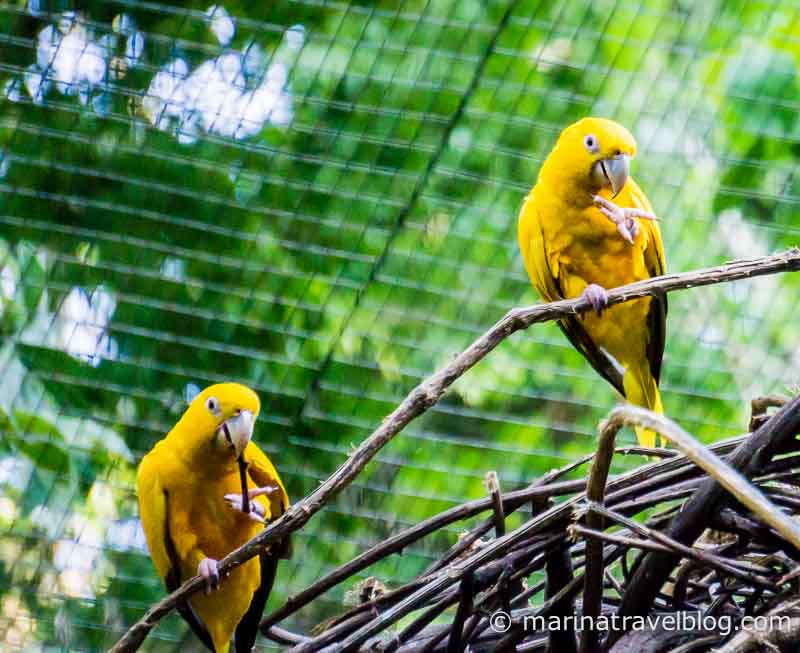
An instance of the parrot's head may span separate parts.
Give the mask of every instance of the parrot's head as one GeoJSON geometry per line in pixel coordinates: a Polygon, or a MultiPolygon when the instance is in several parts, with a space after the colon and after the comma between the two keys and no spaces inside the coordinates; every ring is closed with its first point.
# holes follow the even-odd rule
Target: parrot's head
{"type": "Polygon", "coordinates": [[[630,161],[636,152],[636,142],[630,132],[620,124],[604,118],[587,117],[565,128],[560,135],[555,147],[542,168],[549,175],[558,175],[561,183],[585,190],[594,195],[601,189],[608,189],[615,197],[624,186],[629,176],[630,161]]]}
{"type": "Polygon", "coordinates": [[[260,401],[255,392],[246,386],[235,383],[222,383],[207,387],[194,398],[176,426],[171,433],[180,438],[183,444],[196,451],[212,452],[220,454],[231,460],[239,459],[251,439],[255,422],[260,410],[260,401]]]}

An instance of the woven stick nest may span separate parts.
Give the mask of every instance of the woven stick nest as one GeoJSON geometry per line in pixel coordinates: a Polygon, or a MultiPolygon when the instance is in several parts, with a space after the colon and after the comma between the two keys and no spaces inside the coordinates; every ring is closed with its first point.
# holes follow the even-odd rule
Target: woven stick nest
{"type": "Polygon", "coordinates": [[[796,651],[800,645],[800,530],[791,516],[800,509],[800,448],[795,437],[800,430],[800,400],[772,396],[754,400],[751,433],[705,448],[668,419],[631,406],[616,408],[602,426],[598,451],[517,491],[502,493],[495,473],[487,474],[488,496],[448,510],[389,538],[296,595],[262,622],[264,633],[296,651],[519,651],[645,653],[796,651]],[[440,529],[482,513],[487,515],[417,578],[400,587],[387,588],[374,577],[357,583],[353,578],[365,568],[440,529]],[[356,589],[361,603],[319,627],[308,637],[286,632],[279,623],[343,581],[356,589]],[[675,447],[670,449],[614,448],[614,437],[623,424],[640,424],[659,431],[675,447]],[[614,454],[645,454],[648,462],[634,470],[608,480],[609,463],[614,454]],[[527,513],[522,525],[506,533],[506,516],[517,511],[527,513]],[[591,466],[586,480],[563,480],[568,473],[589,462],[591,466]],[[768,407],[781,407],[769,417],[768,407]]]}

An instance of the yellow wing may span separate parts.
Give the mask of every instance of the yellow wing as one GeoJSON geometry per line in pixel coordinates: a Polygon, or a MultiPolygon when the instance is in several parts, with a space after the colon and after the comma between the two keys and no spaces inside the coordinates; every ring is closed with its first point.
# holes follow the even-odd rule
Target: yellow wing
{"type": "Polygon", "coordinates": [[[288,495],[275,467],[268,458],[252,440],[246,447],[244,455],[245,459],[249,464],[248,473],[257,486],[275,485],[280,490],[269,495],[269,504],[270,514],[266,516],[268,521],[273,520],[283,514],[289,505],[288,495]]]}
{"type": "MultiPolygon", "coordinates": [[[[666,319],[668,306],[666,294],[652,297],[647,318],[648,329],[647,354],[651,373],[657,384],[660,379],[661,362],[665,345],[666,319]]],[[[647,236],[647,245],[644,251],[644,263],[651,277],[662,275],[666,270],[666,262],[661,233],[657,222],[650,220],[640,220],[640,224],[647,236]]],[[[628,181],[631,198],[634,204],[650,213],[654,213],[651,204],[644,193],[631,177],[628,181]]]]}
{"type": "MultiPolygon", "coordinates": [[[[550,302],[563,299],[564,295],[558,283],[558,271],[550,269],[541,224],[541,217],[535,201],[535,193],[531,193],[523,204],[520,214],[518,228],[519,242],[525,266],[531,281],[543,300],[550,302]]],[[[624,396],[623,378],[619,367],[597,346],[577,319],[571,316],[558,321],[558,325],[576,349],[581,352],[594,368],[624,396]]]]}
{"type": "Polygon", "coordinates": [[[536,207],[535,194],[531,193],[524,202],[520,212],[518,227],[518,238],[526,270],[532,283],[544,301],[549,302],[564,299],[557,285],[557,271],[551,271],[547,259],[539,212],[536,207]]]}
{"type": "MultiPolygon", "coordinates": [[[[179,562],[169,532],[169,516],[168,493],[162,482],[161,456],[165,453],[159,451],[159,444],[143,458],[137,472],[137,489],[139,500],[140,516],[152,560],[157,571],[169,592],[173,591],[179,587],[182,581],[179,562]]],[[[210,650],[214,650],[214,645],[206,627],[186,602],[176,608],[198,637],[210,650]]]]}
{"type": "Polygon", "coordinates": [[[174,552],[169,540],[167,519],[168,519],[167,496],[160,479],[157,447],[143,458],[137,471],[137,487],[141,520],[151,557],[159,575],[169,589],[175,580],[179,582],[179,570],[173,567],[174,552]]]}

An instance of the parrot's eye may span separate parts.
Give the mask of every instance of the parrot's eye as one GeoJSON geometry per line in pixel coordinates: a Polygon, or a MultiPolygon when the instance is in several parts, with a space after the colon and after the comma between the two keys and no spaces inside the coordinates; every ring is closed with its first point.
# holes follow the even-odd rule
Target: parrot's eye
{"type": "Polygon", "coordinates": [[[220,410],[219,402],[217,398],[211,395],[206,402],[206,406],[209,411],[216,416],[219,414],[220,410]]]}
{"type": "Polygon", "coordinates": [[[594,154],[599,151],[599,144],[596,137],[591,134],[589,134],[584,137],[584,144],[588,152],[594,154]]]}

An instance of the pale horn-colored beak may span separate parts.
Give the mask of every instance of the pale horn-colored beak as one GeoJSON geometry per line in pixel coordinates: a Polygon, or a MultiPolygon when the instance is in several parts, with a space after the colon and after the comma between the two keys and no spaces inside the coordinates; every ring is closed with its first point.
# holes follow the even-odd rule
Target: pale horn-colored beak
{"type": "Polygon", "coordinates": [[[222,423],[217,431],[222,437],[227,445],[233,448],[237,459],[241,456],[252,436],[255,420],[252,412],[248,410],[242,410],[241,412],[222,423]]]}
{"type": "Polygon", "coordinates": [[[624,186],[629,176],[630,162],[630,156],[627,154],[620,154],[613,157],[599,160],[593,165],[592,174],[596,182],[602,187],[610,188],[612,192],[612,198],[616,196],[624,186]]]}

